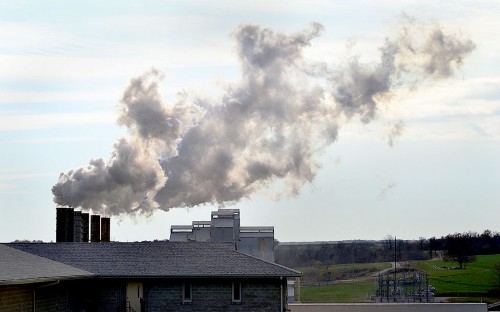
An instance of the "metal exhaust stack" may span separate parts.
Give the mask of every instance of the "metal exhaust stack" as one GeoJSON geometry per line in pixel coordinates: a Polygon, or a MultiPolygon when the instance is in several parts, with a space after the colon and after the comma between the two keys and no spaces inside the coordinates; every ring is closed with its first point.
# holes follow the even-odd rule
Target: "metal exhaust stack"
{"type": "Polygon", "coordinates": [[[74,242],[74,208],[57,207],[56,212],[56,242],[74,242]]]}
{"type": "Polygon", "coordinates": [[[89,242],[89,228],[90,222],[89,217],[89,213],[83,213],[83,212],[81,213],[82,225],[81,232],[82,242],[89,242]]]}
{"type": "Polygon", "coordinates": [[[108,217],[105,217],[101,218],[101,242],[110,242],[110,218],[108,217]]]}
{"type": "Polygon", "coordinates": [[[81,211],[74,211],[74,217],[73,215],[74,221],[73,219],[74,227],[74,231],[73,242],[81,242],[82,240],[82,222],[81,211]]]}
{"type": "Polygon", "coordinates": [[[91,218],[91,242],[100,242],[100,233],[101,227],[100,222],[101,218],[100,215],[92,215],[91,218]]]}

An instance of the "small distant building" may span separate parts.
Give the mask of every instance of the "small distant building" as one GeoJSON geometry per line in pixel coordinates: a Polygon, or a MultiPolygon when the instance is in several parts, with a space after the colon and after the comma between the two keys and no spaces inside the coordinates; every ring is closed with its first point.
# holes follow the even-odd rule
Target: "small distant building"
{"type": "Polygon", "coordinates": [[[170,241],[183,242],[191,241],[204,242],[220,242],[233,243],[238,251],[267,261],[274,262],[274,226],[254,226],[240,227],[240,209],[219,209],[211,213],[211,221],[193,221],[191,225],[172,225],[170,232],[170,241]]]}

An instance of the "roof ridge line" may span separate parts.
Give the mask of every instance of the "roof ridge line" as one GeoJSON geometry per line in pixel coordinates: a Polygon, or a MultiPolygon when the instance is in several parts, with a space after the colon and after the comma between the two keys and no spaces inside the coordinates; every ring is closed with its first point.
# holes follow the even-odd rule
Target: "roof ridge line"
{"type": "Polygon", "coordinates": [[[291,271],[295,272],[294,273],[302,275],[302,272],[296,270],[285,266],[277,263],[262,259],[252,255],[233,249],[232,251],[249,257],[260,261],[265,263],[280,267],[280,268],[285,269],[291,271]]]}

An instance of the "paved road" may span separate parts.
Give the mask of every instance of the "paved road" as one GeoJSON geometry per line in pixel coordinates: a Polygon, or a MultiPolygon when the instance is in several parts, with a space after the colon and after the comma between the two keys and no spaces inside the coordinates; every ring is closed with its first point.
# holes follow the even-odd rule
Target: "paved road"
{"type": "Polygon", "coordinates": [[[394,271],[395,268],[401,268],[401,266],[399,262],[396,262],[396,264],[393,262],[391,262],[391,268],[385,269],[373,274],[372,273],[372,277],[378,277],[380,273],[380,275],[382,275],[386,274],[386,273],[394,271]]]}

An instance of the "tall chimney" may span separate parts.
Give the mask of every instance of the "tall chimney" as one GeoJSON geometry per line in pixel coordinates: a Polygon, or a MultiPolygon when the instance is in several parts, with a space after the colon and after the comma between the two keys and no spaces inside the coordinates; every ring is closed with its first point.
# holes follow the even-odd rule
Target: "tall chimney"
{"type": "Polygon", "coordinates": [[[73,215],[74,221],[74,231],[73,242],[81,242],[82,240],[82,222],[81,211],[74,211],[74,217],[73,215]]]}
{"type": "Polygon", "coordinates": [[[110,218],[108,217],[105,217],[101,218],[101,242],[110,242],[110,218]]]}
{"type": "Polygon", "coordinates": [[[56,212],[56,242],[74,242],[74,208],[57,207],[56,212]]]}
{"type": "Polygon", "coordinates": [[[90,222],[89,217],[89,213],[83,213],[82,211],[81,215],[82,223],[81,232],[82,242],[89,242],[89,226],[90,222]]]}
{"type": "Polygon", "coordinates": [[[91,242],[100,242],[100,226],[101,228],[100,221],[100,215],[92,215],[91,218],[91,242]]]}

